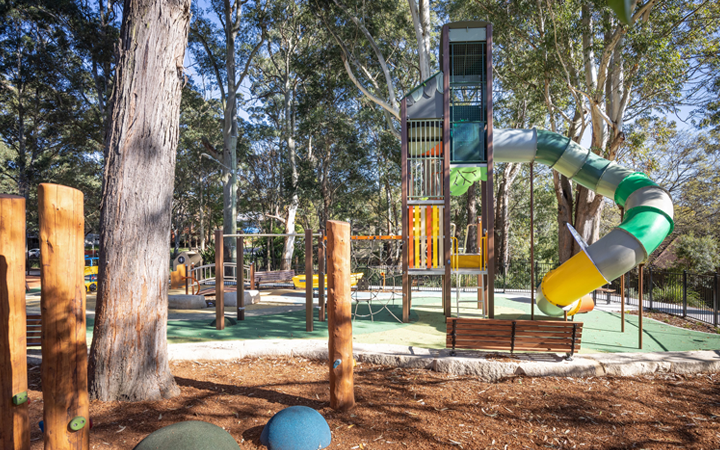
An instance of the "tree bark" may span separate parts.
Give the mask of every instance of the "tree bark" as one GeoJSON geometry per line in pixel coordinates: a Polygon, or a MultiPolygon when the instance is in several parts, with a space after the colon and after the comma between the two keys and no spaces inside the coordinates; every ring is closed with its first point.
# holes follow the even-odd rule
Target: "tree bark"
{"type": "Polygon", "coordinates": [[[179,114],[183,75],[183,65],[190,15],[190,0],[125,0],[116,77],[106,139],[101,231],[98,297],[89,365],[91,396],[102,401],[134,401],[167,398],[180,394],[169,368],[166,341],[170,227],[174,173],[179,130],[179,114]]]}
{"type": "MultiPolygon", "coordinates": [[[[469,225],[477,224],[478,220],[477,209],[477,200],[476,189],[477,183],[474,183],[468,188],[467,195],[466,209],[467,223],[469,225]]],[[[477,250],[477,226],[471,226],[467,228],[467,238],[466,236],[467,248],[464,249],[466,253],[475,253],[477,250]]]]}
{"type": "Polygon", "coordinates": [[[496,204],[496,212],[495,216],[496,222],[495,230],[496,234],[497,249],[496,256],[496,267],[506,267],[509,263],[510,258],[509,243],[509,230],[510,226],[509,213],[509,192],[512,184],[520,171],[520,164],[507,163],[503,170],[503,175],[498,188],[496,204]]]}

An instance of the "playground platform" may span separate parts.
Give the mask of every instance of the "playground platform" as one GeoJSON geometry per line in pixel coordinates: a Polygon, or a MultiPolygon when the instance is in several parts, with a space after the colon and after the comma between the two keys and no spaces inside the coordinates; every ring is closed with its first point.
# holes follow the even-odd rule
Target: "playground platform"
{"type": "MultiPolygon", "coordinates": [[[[328,341],[327,322],[320,322],[315,311],[315,331],[305,332],[304,292],[287,289],[261,290],[261,303],[246,306],[246,319],[221,331],[209,326],[215,315],[214,309],[190,310],[169,310],[168,339],[170,343],[198,343],[214,341],[313,339],[328,341]]],[[[638,349],[638,316],[629,314],[625,315],[625,333],[621,332],[619,305],[599,302],[596,309],[590,313],[577,316],[577,320],[584,323],[581,354],[600,353],[674,352],[681,351],[720,350],[720,334],[710,334],[676,327],[645,317],[643,321],[643,349],[638,349]]],[[[445,319],[442,313],[440,292],[414,291],[410,323],[400,323],[387,311],[380,311],[372,320],[368,317],[357,317],[353,323],[353,336],[355,344],[390,344],[429,349],[444,349],[446,336],[445,319]]],[[[520,294],[496,294],[496,319],[530,319],[530,298],[520,294]]],[[[90,342],[94,321],[95,295],[87,295],[87,318],[88,342],[90,342]]],[[[462,317],[478,316],[478,312],[473,303],[464,303],[460,311],[462,317]]],[[[39,295],[28,297],[28,313],[39,313],[39,295]]],[[[395,299],[395,304],[389,303],[387,308],[397,316],[401,315],[401,302],[395,299]]],[[[366,304],[360,303],[358,312],[364,315],[367,311],[366,304]]],[[[225,316],[232,318],[235,314],[234,308],[227,308],[225,316]]],[[[474,294],[462,294],[462,300],[471,300],[474,294]]],[[[536,319],[543,319],[543,315],[536,308],[536,319]]],[[[376,304],[374,310],[380,309],[376,304]]],[[[627,306],[628,311],[634,308],[627,306]]]]}

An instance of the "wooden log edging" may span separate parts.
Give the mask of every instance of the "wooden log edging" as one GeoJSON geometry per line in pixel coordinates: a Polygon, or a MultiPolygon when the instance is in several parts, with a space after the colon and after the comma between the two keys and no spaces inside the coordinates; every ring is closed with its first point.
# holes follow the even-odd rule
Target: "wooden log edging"
{"type": "Polygon", "coordinates": [[[84,283],[84,222],[83,195],[80,191],[64,186],[49,184],[41,184],[38,191],[40,248],[41,252],[41,277],[42,355],[41,376],[44,406],[44,444],[46,449],[89,449],[89,405],[87,371],[86,315],[86,293],[84,283]]]}
{"type": "Polygon", "coordinates": [[[0,194],[0,450],[29,450],[30,444],[28,402],[26,315],[25,270],[26,265],[25,250],[25,197],[0,194]]]}

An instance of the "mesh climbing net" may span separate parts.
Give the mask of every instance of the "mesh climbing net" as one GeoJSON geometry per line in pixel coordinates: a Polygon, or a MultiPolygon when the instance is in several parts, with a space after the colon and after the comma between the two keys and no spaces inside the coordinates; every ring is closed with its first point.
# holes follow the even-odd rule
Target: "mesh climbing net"
{"type": "Polygon", "coordinates": [[[381,236],[364,236],[351,239],[351,267],[353,274],[362,274],[352,290],[352,300],[355,304],[354,306],[353,319],[370,317],[373,322],[375,316],[386,311],[399,322],[402,322],[393,311],[391,307],[402,303],[402,291],[401,250],[400,241],[389,237],[381,236]],[[366,309],[368,313],[361,313],[366,309]]]}

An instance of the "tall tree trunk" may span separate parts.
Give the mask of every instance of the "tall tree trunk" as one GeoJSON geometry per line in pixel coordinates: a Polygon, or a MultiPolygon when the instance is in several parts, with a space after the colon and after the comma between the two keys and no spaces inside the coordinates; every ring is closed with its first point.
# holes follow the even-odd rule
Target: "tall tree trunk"
{"type": "MultiPolygon", "coordinates": [[[[297,167],[297,160],[294,136],[294,109],[293,104],[294,98],[294,92],[291,87],[289,76],[286,74],[285,83],[284,100],[285,122],[285,134],[288,154],[291,167],[291,179],[293,191],[285,225],[285,234],[291,234],[295,233],[296,216],[299,205],[299,198],[297,192],[297,185],[299,177],[297,167]]],[[[284,246],[281,264],[281,270],[289,270],[291,267],[291,261],[294,249],[295,236],[286,236],[284,240],[284,246]]],[[[288,61],[286,73],[289,74],[289,61],[288,61]]]]}
{"type": "Polygon", "coordinates": [[[430,44],[431,37],[430,12],[429,0],[408,0],[412,18],[418,46],[418,61],[422,80],[425,80],[431,76],[430,67],[430,57],[431,53],[430,44]]]}
{"type": "Polygon", "coordinates": [[[506,267],[509,263],[510,258],[509,243],[509,230],[510,226],[509,213],[509,194],[511,186],[520,171],[520,164],[507,163],[503,170],[503,175],[500,181],[496,197],[495,227],[496,239],[496,267],[506,267]]]}
{"type": "Polygon", "coordinates": [[[179,114],[183,75],[183,65],[190,15],[190,0],[126,0],[124,5],[116,79],[113,92],[111,113],[106,138],[100,249],[99,286],[93,337],[89,362],[91,396],[102,401],[134,401],[167,398],[180,394],[170,370],[167,352],[167,303],[172,194],[179,129],[179,114]]]}
{"type": "MultiPolygon", "coordinates": [[[[477,181],[468,188],[467,195],[466,209],[467,225],[478,224],[477,203],[477,198],[476,191],[477,181]]],[[[465,253],[476,253],[477,249],[477,226],[472,226],[467,228],[467,246],[465,249],[465,253]]]]}
{"type": "MultiPolygon", "coordinates": [[[[235,48],[235,39],[237,35],[237,28],[233,25],[235,21],[229,0],[225,0],[224,5],[226,55],[227,95],[225,101],[223,133],[224,148],[223,153],[225,165],[223,179],[224,184],[223,189],[224,200],[223,223],[223,234],[237,234],[237,149],[238,135],[237,112],[237,98],[235,48]]],[[[232,261],[235,257],[234,238],[225,238],[223,244],[225,260],[232,261]]],[[[240,10],[235,13],[240,17],[240,10]]]]}

